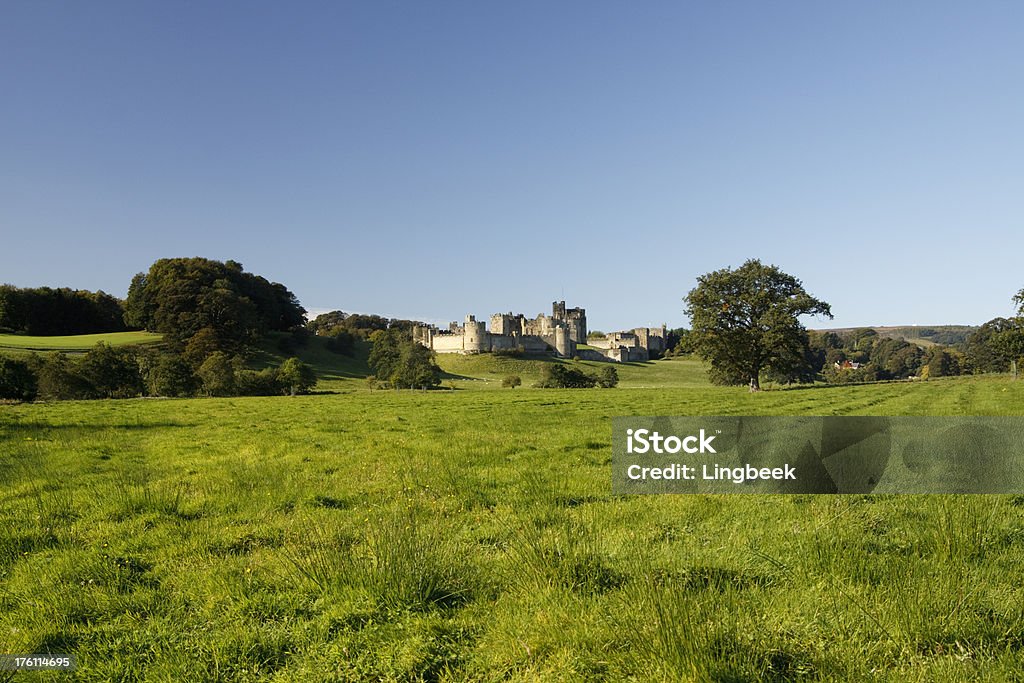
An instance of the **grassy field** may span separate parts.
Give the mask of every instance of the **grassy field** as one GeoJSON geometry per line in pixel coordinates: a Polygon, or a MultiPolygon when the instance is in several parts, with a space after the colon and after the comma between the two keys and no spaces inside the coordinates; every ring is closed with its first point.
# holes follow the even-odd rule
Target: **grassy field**
{"type": "Polygon", "coordinates": [[[142,331],[123,332],[66,336],[28,336],[22,335],[0,334],[0,349],[11,350],[40,351],[87,351],[98,343],[102,342],[115,346],[160,344],[163,340],[163,335],[142,331]]]}
{"type": "MultiPolygon", "coordinates": [[[[77,673],[38,675],[45,680],[355,680],[920,681],[1017,680],[1024,669],[1024,498],[988,496],[613,496],[610,491],[610,416],[634,414],[1022,414],[1024,383],[992,378],[818,388],[757,394],[704,384],[699,365],[683,360],[623,367],[621,389],[370,392],[358,378],[359,358],[336,362],[326,383],[336,394],[305,397],[106,401],[0,406],[0,652],[73,652],[80,658],[77,673]]],[[[448,357],[441,360],[456,386],[489,389],[511,372],[530,378],[538,360],[448,357]]]]}

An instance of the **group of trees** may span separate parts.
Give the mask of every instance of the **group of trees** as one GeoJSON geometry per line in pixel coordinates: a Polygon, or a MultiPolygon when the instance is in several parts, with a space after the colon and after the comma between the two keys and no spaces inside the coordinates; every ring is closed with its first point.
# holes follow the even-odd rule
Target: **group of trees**
{"type": "MultiPolygon", "coordinates": [[[[915,377],[934,377],[983,372],[1004,372],[1024,357],[1024,289],[1014,297],[1019,317],[1009,319],[998,318],[983,325],[960,345],[946,346],[937,343],[924,348],[901,339],[887,338],[866,327],[842,335],[832,332],[808,332],[799,321],[799,316],[815,314],[832,318],[830,305],[808,294],[798,279],[755,260],[749,260],[737,269],[723,269],[698,277],[698,284],[685,299],[693,330],[672,330],[669,339],[674,352],[696,352],[709,362],[711,381],[723,384],[747,384],[752,392],[759,390],[761,378],[782,382],[811,382],[821,378],[831,382],[869,381],[915,377]]],[[[934,334],[928,340],[935,342],[944,337],[934,334]]]]}
{"type": "Polygon", "coordinates": [[[175,258],[157,260],[148,271],[134,276],[125,303],[101,292],[0,287],[0,327],[17,332],[42,335],[94,333],[143,328],[164,334],[165,344],[161,350],[99,345],[79,357],[58,354],[0,361],[0,398],[30,400],[37,396],[49,399],[121,398],[138,396],[249,395],[297,394],[307,392],[317,383],[314,371],[295,357],[278,366],[257,370],[245,368],[245,357],[268,332],[288,332],[289,348],[304,341],[305,312],[293,293],[281,284],[247,272],[235,261],[222,262],[201,258],[175,258]]]}
{"type": "Polygon", "coordinates": [[[585,372],[582,368],[560,363],[551,363],[543,365],[540,379],[534,386],[538,388],[591,388],[595,387],[608,388],[614,388],[618,383],[618,374],[616,368],[611,365],[606,365],[600,368],[596,374],[585,372]]]}
{"type": "Polygon", "coordinates": [[[65,288],[18,288],[11,285],[0,285],[0,331],[42,336],[53,335],[72,335],[124,331],[126,327],[124,320],[124,311],[120,300],[102,291],[95,292],[65,288]]]}
{"type": "Polygon", "coordinates": [[[353,355],[356,339],[369,340],[375,333],[393,330],[411,334],[411,330],[422,323],[418,321],[390,318],[372,314],[349,314],[336,310],[318,316],[306,325],[309,331],[326,339],[328,349],[344,355],[353,355]]]}
{"type": "Polygon", "coordinates": [[[305,311],[294,294],[283,285],[244,271],[242,265],[234,261],[221,262],[203,258],[173,258],[156,260],[147,273],[139,273],[132,280],[125,305],[124,320],[129,326],[162,333],[172,349],[194,357],[206,357],[217,351],[230,354],[242,353],[269,331],[289,331],[305,324],[305,311]]]}
{"type": "Polygon", "coordinates": [[[441,381],[441,370],[434,361],[434,351],[414,341],[409,330],[395,327],[376,331],[371,336],[372,347],[369,357],[369,366],[373,374],[369,381],[396,388],[425,389],[437,387],[441,381]]]}
{"type": "Polygon", "coordinates": [[[176,397],[195,396],[274,395],[307,393],[317,382],[313,369],[296,358],[287,359],[279,366],[260,370],[246,369],[240,358],[216,351],[194,368],[179,354],[131,346],[114,347],[101,343],[80,356],[74,357],[61,353],[52,353],[45,356],[33,355],[24,360],[0,356],[0,399],[32,400],[37,397],[50,400],[71,400],[149,396],[176,397]]]}

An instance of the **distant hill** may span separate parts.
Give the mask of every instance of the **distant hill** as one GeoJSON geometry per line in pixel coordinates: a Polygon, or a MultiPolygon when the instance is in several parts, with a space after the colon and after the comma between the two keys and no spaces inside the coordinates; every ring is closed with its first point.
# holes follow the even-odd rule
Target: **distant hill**
{"type": "MultiPolygon", "coordinates": [[[[880,336],[885,337],[904,340],[925,347],[937,344],[946,345],[954,345],[962,342],[979,327],[975,326],[961,325],[914,325],[912,326],[871,326],[880,336]]],[[[834,332],[838,334],[849,333],[859,328],[833,328],[816,330],[822,332],[834,332]]]]}

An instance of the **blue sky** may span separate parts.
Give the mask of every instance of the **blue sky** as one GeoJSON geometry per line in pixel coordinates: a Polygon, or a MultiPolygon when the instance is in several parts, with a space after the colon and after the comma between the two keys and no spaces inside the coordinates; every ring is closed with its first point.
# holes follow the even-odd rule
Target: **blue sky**
{"type": "Polygon", "coordinates": [[[834,307],[834,325],[978,323],[1013,311],[1011,297],[1024,283],[1024,5],[1019,3],[867,2],[854,3],[390,2],[29,2],[4,2],[0,19],[0,280],[22,286],[72,286],[124,295],[131,276],[159,257],[198,255],[240,261],[250,270],[287,284],[310,310],[337,309],[441,321],[508,310],[537,314],[557,298],[586,308],[592,329],[685,323],[682,300],[699,274],[756,257],[784,268],[834,307]]]}

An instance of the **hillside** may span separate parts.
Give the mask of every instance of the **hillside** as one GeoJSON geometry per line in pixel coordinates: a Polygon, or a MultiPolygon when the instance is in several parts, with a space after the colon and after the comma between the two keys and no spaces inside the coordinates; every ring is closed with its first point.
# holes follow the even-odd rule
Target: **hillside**
{"type": "MultiPolygon", "coordinates": [[[[595,373],[609,364],[595,361],[568,361],[545,356],[527,356],[515,358],[485,354],[476,355],[438,354],[437,363],[446,372],[442,384],[462,388],[501,388],[501,380],[508,375],[518,375],[526,388],[539,380],[544,365],[556,363],[581,366],[587,372],[595,373]]],[[[700,361],[688,358],[678,358],[634,363],[612,364],[618,371],[621,388],[689,387],[704,386],[708,384],[706,373],[700,361]]]]}
{"type": "Polygon", "coordinates": [[[137,345],[155,345],[163,342],[163,335],[144,331],[123,332],[62,336],[35,336],[8,334],[0,334],[0,349],[20,351],[58,351],[73,352],[86,351],[101,342],[114,346],[137,345]]]}
{"type": "MultiPolygon", "coordinates": [[[[492,354],[467,355],[453,354],[437,354],[436,361],[443,371],[441,386],[458,389],[501,389],[501,381],[505,376],[516,375],[522,379],[525,388],[539,380],[544,364],[577,364],[592,373],[609,364],[592,361],[569,361],[542,355],[517,358],[492,354]]],[[[294,356],[314,367],[320,380],[318,390],[356,389],[353,380],[362,380],[372,373],[368,364],[370,344],[357,340],[355,356],[350,357],[331,352],[326,345],[326,338],[312,336],[304,346],[288,346],[288,335],[272,334],[261,346],[260,350],[250,361],[249,365],[257,369],[279,364],[289,357],[294,356]]],[[[619,372],[621,388],[690,387],[706,386],[708,382],[704,368],[699,360],[687,358],[676,358],[640,363],[613,364],[619,372]]]]}
{"type": "MultiPolygon", "coordinates": [[[[876,331],[880,336],[889,338],[900,339],[925,347],[937,344],[950,345],[961,343],[978,328],[977,326],[961,325],[937,325],[923,326],[912,325],[908,326],[875,326],[868,328],[876,331]]],[[[815,330],[819,332],[833,332],[841,335],[861,328],[832,328],[815,330]]]]}

